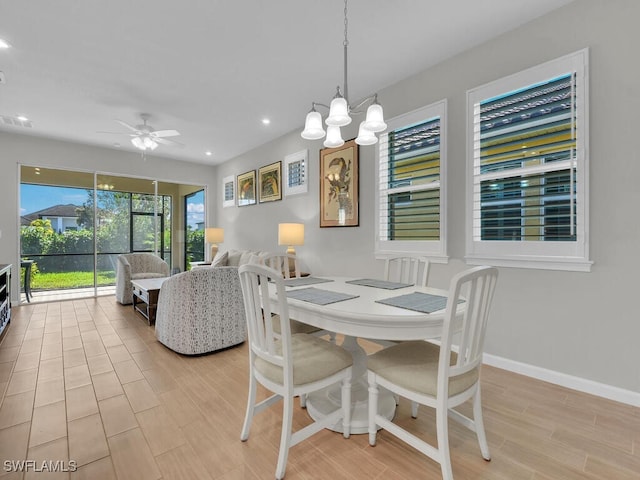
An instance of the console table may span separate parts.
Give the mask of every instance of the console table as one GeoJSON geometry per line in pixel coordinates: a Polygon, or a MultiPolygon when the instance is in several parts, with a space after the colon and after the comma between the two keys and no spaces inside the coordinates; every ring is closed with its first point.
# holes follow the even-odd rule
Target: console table
{"type": "Polygon", "coordinates": [[[11,314],[11,297],[10,293],[11,277],[11,272],[12,264],[0,264],[0,341],[6,332],[10,322],[11,314]]]}
{"type": "Polygon", "coordinates": [[[159,293],[163,282],[170,277],[163,277],[159,278],[153,278],[134,280],[131,282],[133,289],[133,309],[139,313],[147,320],[148,326],[155,322],[157,305],[159,293]]]}

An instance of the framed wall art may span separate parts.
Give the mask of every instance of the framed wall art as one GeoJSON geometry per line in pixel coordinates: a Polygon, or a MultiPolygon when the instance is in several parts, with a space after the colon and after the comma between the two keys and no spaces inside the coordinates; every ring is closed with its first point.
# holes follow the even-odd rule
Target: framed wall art
{"type": "Polygon", "coordinates": [[[256,170],[252,170],[237,176],[237,202],[238,206],[256,205],[256,170]]]}
{"type": "Polygon", "coordinates": [[[359,217],[358,160],[358,146],[354,140],[350,140],[341,147],[333,148],[327,148],[320,150],[320,227],[359,226],[359,217]]]}
{"type": "Polygon", "coordinates": [[[308,150],[303,150],[286,156],[284,160],[283,189],[285,196],[293,195],[307,192],[308,188],[307,178],[308,160],[308,150]]]}
{"type": "Polygon", "coordinates": [[[223,178],[222,184],[223,208],[228,207],[235,206],[235,184],[233,175],[223,178]]]}
{"type": "Polygon", "coordinates": [[[282,163],[279,161],[259,168],[258,173],[258,182],[259,202],[262,203],[274,201],[282,199],[281,180],[282,176],[281,171],[281,167],[282,163]]]}

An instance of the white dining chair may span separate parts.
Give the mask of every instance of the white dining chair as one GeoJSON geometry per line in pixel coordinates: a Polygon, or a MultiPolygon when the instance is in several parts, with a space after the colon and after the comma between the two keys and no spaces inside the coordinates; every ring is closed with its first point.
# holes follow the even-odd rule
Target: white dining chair
{"type": "MultiPolygon", "coordinates": [[[[410,284],[421,287],[427,286],[430,269],[430,262],[425,256],[393,256],[385,258],[384,275],[384,280],[410,284]]],[[[398,344],[398,341],[380,340],[374,340],[374,342],[386,347],[392,346],[398,344]]],[[[417,419],[419,405],[415,402],[412,402],[412,417],[417,419]]],[[[394,395],[396,400],[397,405],[399,401],[399,395],[394,395]]]]}
{"type": "MultiPolygon", "coordinates": [[[[261,258],[265,265],[277,271],[282,272],[283,278],[287,279],[302,278],[297,257],[294,255],[283,253],[270,253],[261,258]]],[[[291,323],[291,331],[293,334],[298,333],[305,333],[312,334],[316,336],[322,336],[329,335],[330,342],[335,343],[335,333],[324,330],[294,319],[290,319],[291,323]]],[[[279,324],[276,320],[273,326],[279,334],[279,324]]],[[[303,404],[304,407],[304,399],[303,404]]]]}
{"type": "Polygon", "coordinates": [[[394,257],[389,257],[385,259],[384,274],[384,279],[388,281],[393,281],[401,283],[407,283],[419,286],[427,286],[430,266],[430,262],[426,257],[420,256],[396,256],[394,257]]]}
{"type": "Polygon", "coordinates": [[[491,459],[483,424],[480,389],[480,374],[485,334],[490,307],[498,275],[496,267],[476,267],[458,274],[451,280],[443,326],[443,333],[440,345],[424,341],[413,341],[403,342],[368,356],[369,409],[369,442],[373,447],[376,443],[377,427],[381,427],[440,464],[443,480],[453,480],[449,449],[448,416],[476,432],[482,456],[486,461],[491,459]],[[378,392],[380,386],[414,402],[434,408],[436,412],[437,448],[377,413],[378,392]],[[453,408],[472,398],[473,406],[473,419],[467,418],[453,408]],[[459,342],[455,352],[452,347],[452,339],[455,335],[459,342]]]}
{"type": "Polygon", "coordinates": [[[246,414],[241,434],[241,441],[247,441],[254,416],[279,400],[283,399],[283,416],[279,452],[275,477],[281,480],[285,474],[289,449],[322,429],[335,425],[342,419],[342,428],[345,439],[350,436],[352,358],[350,353],[336,345],[311,335],[291,333],[286,292],[281,272],[261,265],[247,264],[239,268],[249,335],[250,382],[246,414]],[[341,408],[295,432],[292,432],[293,410],[293,398],[326,388],[341,381],[341,408]],[[257,382],[274,393],[270,397],[256,404],[257,382]],[[276,289],[278,316],[273,316],[269,294],[270,280],[276,289]],[[280,335],[274,335],[274,321],[280,322],[280,335]]]}
{"type": "Polygon", "coordinates": [[[285,279],[295,278],[299,278],[302,276],[300,270],[298,257],[296,255],[284,253],[269,253],[263,256],[264,264],[276,270],[280,271],[285,279]]]}

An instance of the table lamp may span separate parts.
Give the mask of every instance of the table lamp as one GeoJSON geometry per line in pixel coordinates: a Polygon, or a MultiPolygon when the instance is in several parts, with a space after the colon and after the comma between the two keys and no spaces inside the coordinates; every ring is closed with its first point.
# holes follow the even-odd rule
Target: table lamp
{"type": "Polygon", "coordinates": [[[278,245],[287,245],[287,254],[295,255],[295,251],[294,246],[299,246],[304,245],[304,224],[298,223],[280,223],[278,227],[278,245]]]}
{"type": "Polygon", "coordinates": [[[224,240],[224,232],[223,228],[205,228],[205,241],[211,245],[210,261],[213,262],[218,250],[218,243],[222,243],[224,240]]]}

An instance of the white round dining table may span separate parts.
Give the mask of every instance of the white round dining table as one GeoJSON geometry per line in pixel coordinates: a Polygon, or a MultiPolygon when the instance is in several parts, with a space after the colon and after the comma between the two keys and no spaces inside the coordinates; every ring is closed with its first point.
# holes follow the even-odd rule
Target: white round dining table
{"type": "MultiPolygon", "coordinates": [[[[448,292],[444,290],[427,287],[410,286],[394,289],[379,288],[348,283],[357,278],[323,276],[318,278],[327,282],[288,287],[287,291],[310,288],[356,296],[352,298],[325,305],[320,305],[307,301],[288,298],[289,317],[322,329],[344,335],[344,340],[341,345],[352,354],[353,361],[351,434],[367,434],[368,424],[368,388],[366,376],[367,353],[357,342],[357,338],[384,340],[422,340],[441,337],[445,307],[429,314],[379,303],[377,301],[417,292],[446,297],[448,292]]],[[[310,394],[307,399],[307,409],[312,418],[318,419],[338,408],[340,404],[340,395],[338,386],[310,394]]],[[[381,392],[379,399],[379,413],[390,419],[394,417],[396,404],[390,392],[381,392]]],[[[273,285],[271,291],[272,309],[277,309],[277,298],[273,285]]],[[[341,433],[342,427],[340,422],[330,429],[341,433]]]]}

